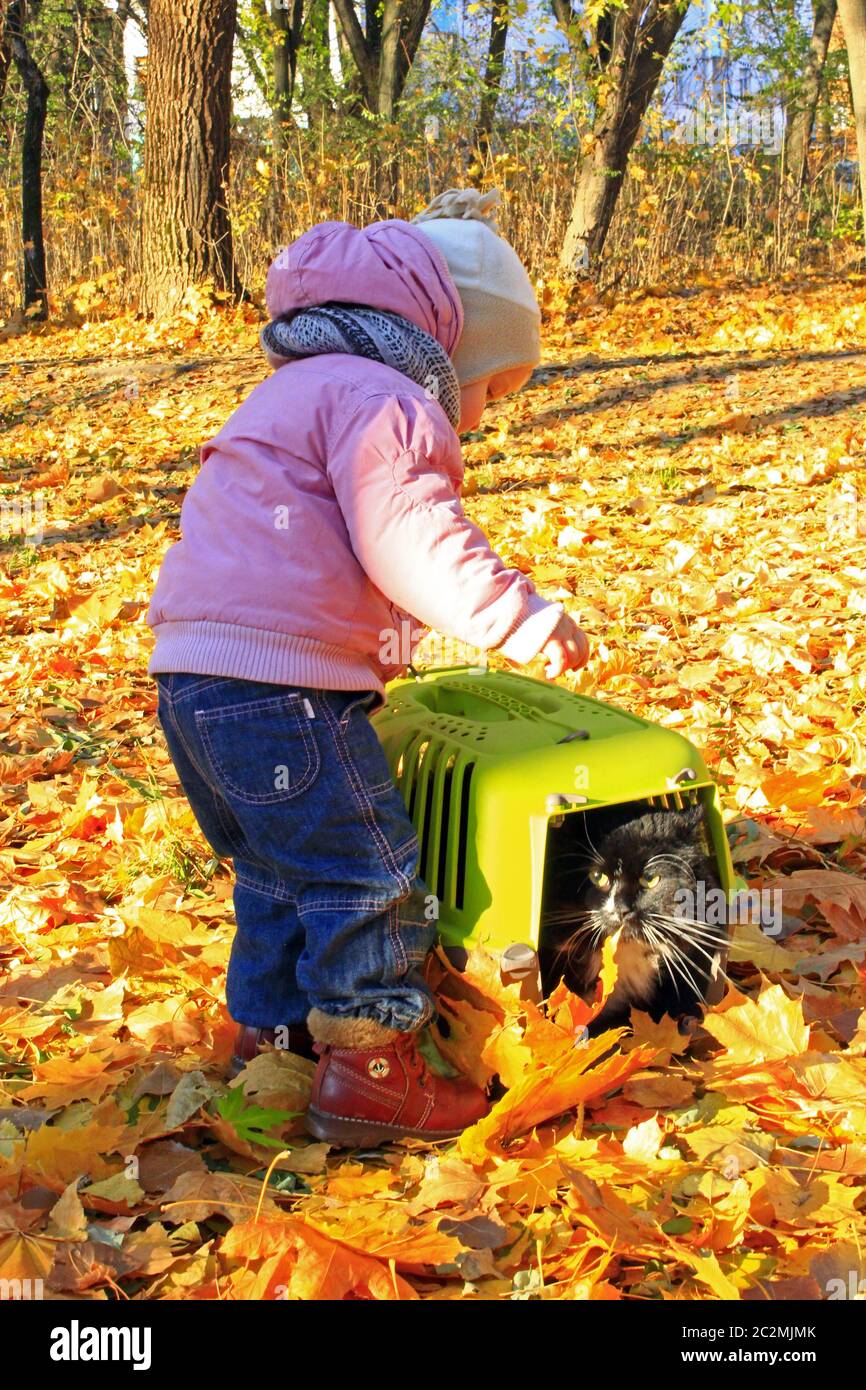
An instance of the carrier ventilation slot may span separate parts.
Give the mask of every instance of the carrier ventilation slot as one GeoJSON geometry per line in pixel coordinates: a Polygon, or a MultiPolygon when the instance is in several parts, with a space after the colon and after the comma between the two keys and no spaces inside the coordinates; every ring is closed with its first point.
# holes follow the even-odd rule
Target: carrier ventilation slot
{"type": "Polygon", "coordinates": [[[417,833],[419,842],[419,874],[441,903],[461,910],[464,900],[467,853],[467,837],[471,781],[474,763],[466,760],[445,744],[429,737],[415,738],[399,753],[395,766],[395,775],[417,833]]]}
{"type": "Polygon", "coordinates": [[[480,743],[487,737],[487,725],[455,716],[434,716],[430,717],[429,726],[438,733],[448,736],[473,740],[480,743]]]}
{"type": "Polygon", "coordinates": [[[471,762],[463,765],[461,780],[455,792],[458,814],[458,832],[455,838],[456,865],[454,901],[455,908],[463,908],[468,841],[468,829],[471,782],[475,765],[471,762]]]}
{"type": "Polygon", "coordinates": [[[537,709],[524,701],[492,688],[485,688],[482,693],[474,683],[455,680],[450,683],[451,688],[458,691],[463,691],[476,699],[480,698],[490,704],[505,710],[522,720],[537,722],[544,717],[537,709]]]}
{"type": "Polygon", "coordinates": [[[646,798],[647,802],[653,809],[676,810],[684,810],[698,805],[700,800],[698,790],[693,788],[686,788],[681,790],[658,794],[646,798]]]}

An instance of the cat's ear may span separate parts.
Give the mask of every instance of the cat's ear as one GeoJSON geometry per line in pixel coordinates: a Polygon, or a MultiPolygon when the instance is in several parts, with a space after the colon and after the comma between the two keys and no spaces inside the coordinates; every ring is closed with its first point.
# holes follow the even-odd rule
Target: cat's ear
{"type": "Polygon", "coordinates": [[[702,805],[698,803],[685,809],[679,813],[679,822],[684,838],[691,837],[703,831],[705,826],[704,811],[702,805]]]}

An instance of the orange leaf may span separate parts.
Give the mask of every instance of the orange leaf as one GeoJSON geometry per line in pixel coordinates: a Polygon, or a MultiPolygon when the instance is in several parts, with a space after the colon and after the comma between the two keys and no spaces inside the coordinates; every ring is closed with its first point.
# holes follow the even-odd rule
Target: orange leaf
{"type": "Polygon", "coordinates": [[[39,1098],[52,1106],[67,1105],[76,1100],[85,1099],[97,1101],[121,1079],[118,1073],[112,1073],[107,1070],[108,1063],[106,1057],[90,1053],[76,1058],[60,1056],[35,1065],[33,1069],[36,1079],[17,1093],[19,1099],[28,1100],[39,1098]]]}
{"type": "Polygon", "coordinates": [[[583,1046],[574,1048],[571,1057],[554,1069],[529,1074],[497,1103],[489,1114],[462,1135],[458,1145],[461,1155],[471,1162],[482,1162],[501,1149],[504,1142],[542,1122],[618,1089],[629,1075],[645,1066],[654,1055],[653,1048],[635,1048],[628,1056],[618,1052],[597,1066],[592,1065],[608,1052],[625,1030],[617,1029],[603,1033],[583,1046]]]}
{"type": "Polygon", "coordinates": [[[406,1281],[378,1260],[331,1239],[303,1222],[290,1218],[286,1220],[263,1223],[247,1222],[232,1228],[223,1241],[222,1253],[239,1259],[260,1258],[268,1248],[284,1252],[284,1261],[271,1270],[270,1289],[259,1296],[277,1296],[306,1301],[342,1300],[351,1297],[363,1297],[384,1301],[414,1300],[418,1296],[406,1281]]]}
{"type": "Polygon", "coordinates": [[[15,1279],[32,1280],[45,1278],[53,1266],[56,1250],[55,1242],[18,1231],[13,1231],[0,1237],[0,1276],[5,1280],[15,1279]]]}
{"type": "Polygon", "coordinates": [[[757,1000],[747,1000],[724,1011],[711,1013],[704,1019],[703,1028],[727,1048],[725,1060],[732,1063],[752,1066],[756,1063],[798,1055],[808,1050],[810,1031],[803,1018],[802,1001],[789,999],[779,984],[764,989],[757,1000]]]}

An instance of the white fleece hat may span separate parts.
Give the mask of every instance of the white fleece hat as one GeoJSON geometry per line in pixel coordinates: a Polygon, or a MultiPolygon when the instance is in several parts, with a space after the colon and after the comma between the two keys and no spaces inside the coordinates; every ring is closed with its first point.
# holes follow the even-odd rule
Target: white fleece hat
{"type": "Polygon", "coordinates": [[[450,189],[437,196],[426,210],[411,219],[442,253],[459,292],[464,311],[464,328],[452,358],[461,387],[519,365],[536,365],[540,359],[540,311],[528,274],[513,248],[498,232],[495,213],[501,199],[498,189],[482,194],[474,189],[450,189]]]}

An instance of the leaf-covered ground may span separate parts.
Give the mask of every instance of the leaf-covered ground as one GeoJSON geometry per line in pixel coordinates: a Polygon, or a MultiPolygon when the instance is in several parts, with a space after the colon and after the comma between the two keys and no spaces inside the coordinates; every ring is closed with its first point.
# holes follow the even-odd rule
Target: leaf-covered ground
{"type": "Polygon", "coordinates": [[[738,927],[730,991],[693,1040],[636,1014],[634,1033],[575,1048],[578,1001],[560,996],[549,1017],[500,985],[493,963],[478,953],[465,977],[431,964],[451,1033],[441,1051],[481,1081],[496,1072],[510,1088],[489,1119],[435,1153],[410,1144],[359,1156],[329,1152],[303,1135],[311,1066],[280,1053],[259,1057],[230,1089],[222,1078],[233,1034],[221,997],[231,930],[231,872],[212,860],[180,792],[155,723],[145,607],[201,445],[263,374],[254,311],[218,315],[201,306],[157,329],[127,318],[0,342],[3,663],[0,694],[0,1278],[41,1278],[46,1296],[235,1299],[291,1297],[659,1299],[818,1296],[866,1277],[866,940],[864,708],[866,701],[866,502],[862,477],[866,423],[866,282],[855,277],[749,286],[710,283],[548,312],[545,365],[529,389],[491,417],[467,445],[466,506],[508,558],[579,615],[595,644],[589,669],[571,682],[684,733],[699,745],[721,781],[735,861],[752,886],[782,889],[783,933],[738,927]]]}

